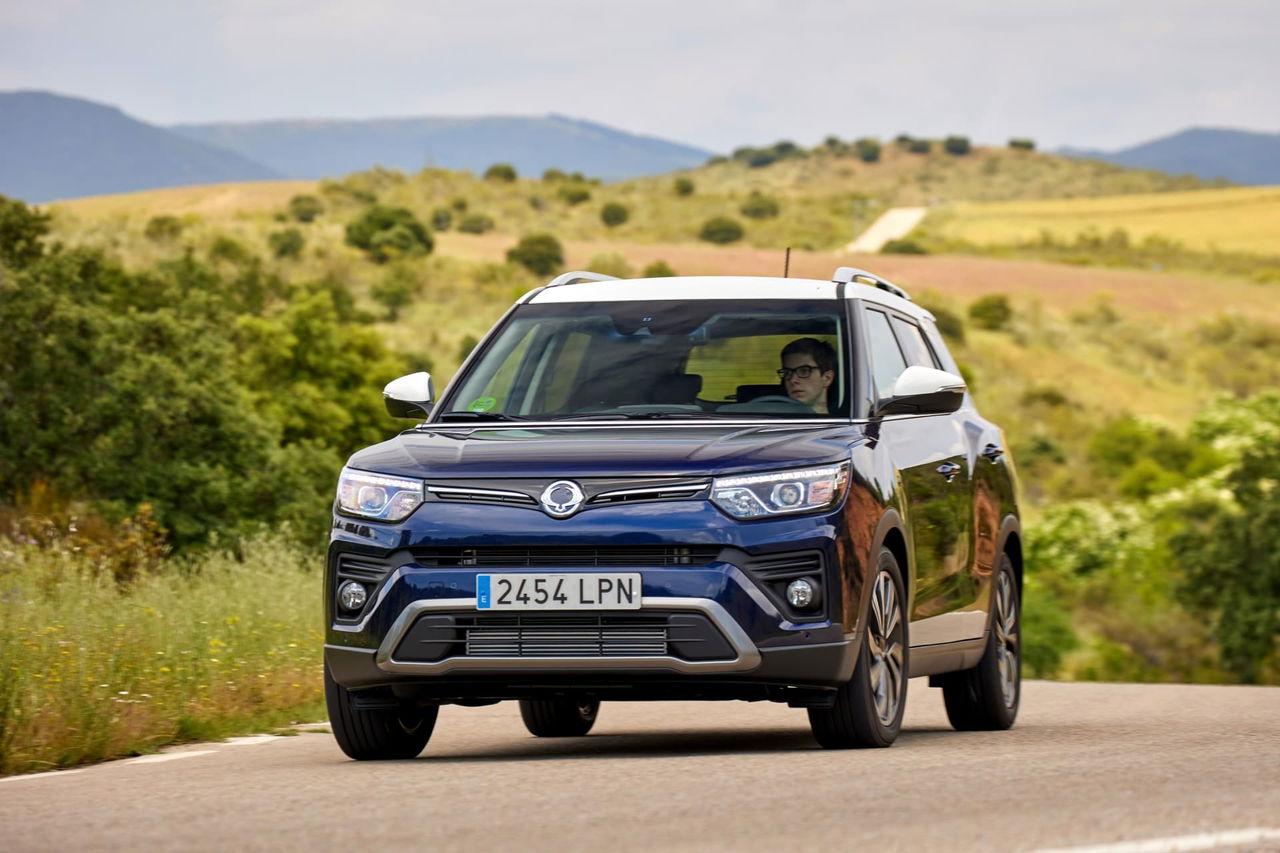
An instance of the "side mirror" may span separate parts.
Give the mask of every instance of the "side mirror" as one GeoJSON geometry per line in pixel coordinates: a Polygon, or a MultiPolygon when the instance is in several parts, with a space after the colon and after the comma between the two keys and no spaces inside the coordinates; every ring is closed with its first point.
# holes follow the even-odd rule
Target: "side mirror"
{"type": "Polygon", "coordinates": [[[967,389],[963,378],[947,372],[920,366],[911,366],[904,371],[895,382],[889,397],[878,401],[876,408],[876,417],[895,414],[948,414],[956,411],[962,404],[967,389]]]}
{"type": "Polygon", "coordinates": [[[393,417],[418,419],[428,416],[432,408],[434,397],[433,380],[428,372],[418,372],[399,377],[386,385],[383,391],[384,402],[388,413],[393,417]]]}

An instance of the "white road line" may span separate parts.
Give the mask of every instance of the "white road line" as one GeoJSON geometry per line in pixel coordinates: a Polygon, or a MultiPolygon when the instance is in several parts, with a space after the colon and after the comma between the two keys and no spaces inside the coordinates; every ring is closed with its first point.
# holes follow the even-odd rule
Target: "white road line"
{"type": "Polygon", "coordinates": [[[283,739],[279,736],[271,735],[258,735],[254,736],[236,737],[229,738],[221,745],[232,746],[240,746],[261,744],[283,739]]]}
{"type": "Polygon", "coordinates": [[[146,756],[129,760],[123,763],[130,765],[159,763],[205,755],[213,754],[216,750],[196,750],[192,751],[173,752],[146,756]]]}
{"type": "Polygon", "coordinates": [[[1280,829],[1270,828],[1248,828],[1246,829],[1151,839],[1140,841],[1110,843],[1097,845],[1063,848],[1041,849],[1035,853],[1180,853],[1276,841],[1280,843],[1280,829]]]}
{"type": "Polygon", "coordinates": [[[83,770],[60,770],[29,774],[19,775],[0,778],[0,783],[23,781],[58,776],[72,775],[84,772],[83,770]]]}

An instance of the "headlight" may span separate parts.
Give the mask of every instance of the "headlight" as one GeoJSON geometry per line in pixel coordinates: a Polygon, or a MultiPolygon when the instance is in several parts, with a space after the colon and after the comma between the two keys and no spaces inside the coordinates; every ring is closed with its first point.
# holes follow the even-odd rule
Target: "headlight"
{"type": "Polygon", "coordinates": [[[407,517],[422,503],[424,492],[424,484],[421,480],[383,475],[343,468],[338,485],[337,498],[339,507],[344,513],[388,521],[400,521],[407,517]]]}
{"type": "Polygon", "coordinates": [[[848,480],[849,463],[842,462],[838,464],[784,471],[719,478],[715,479],[711,499],[715,505],[730,516],[740,519],[752,519],[775,515],[816,511],[834,506],[842,499],[848,480]]]}

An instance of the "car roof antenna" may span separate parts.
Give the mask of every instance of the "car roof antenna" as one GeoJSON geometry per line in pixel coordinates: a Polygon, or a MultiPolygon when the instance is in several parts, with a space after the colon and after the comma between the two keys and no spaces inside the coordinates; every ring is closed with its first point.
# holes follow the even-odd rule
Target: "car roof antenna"
{"type": "Polygon", "coordinates": [[[785,250],[784,261],[784,278],[789,277],[789,268],[791,251],[791,247],[787,246],[785,250]]]}

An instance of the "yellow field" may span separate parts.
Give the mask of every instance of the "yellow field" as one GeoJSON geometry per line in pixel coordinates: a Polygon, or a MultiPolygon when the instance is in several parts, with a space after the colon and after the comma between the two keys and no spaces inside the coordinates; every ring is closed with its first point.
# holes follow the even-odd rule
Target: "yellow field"
{"type": "Polygon", "coordinates": [[[195,185],[83,198],[54,203],[77,217],[91,220],[126,215],[144,220],[154,215],[167,214],[173,215],[194,214],[217,217],[282,208],[294,194],[314,192],[318,182],[302,180],[267,181],[195,185]]]}
{"type": "Polygon", "coordinates": [[[1045,230],[1058,241],[1070,243],[1080,234],[1092,231],[1104,236],[1116,229],[1124,229],[1133,243],[1154,236],[1176,241],[1190,249],[1236,251],[1265,255],[1280,255],[1280,185],[1089,198],[956,204],[939,211],[935,221],[939,236],[980,245],[1006,245],[1035,239],[1045,230]]]}

